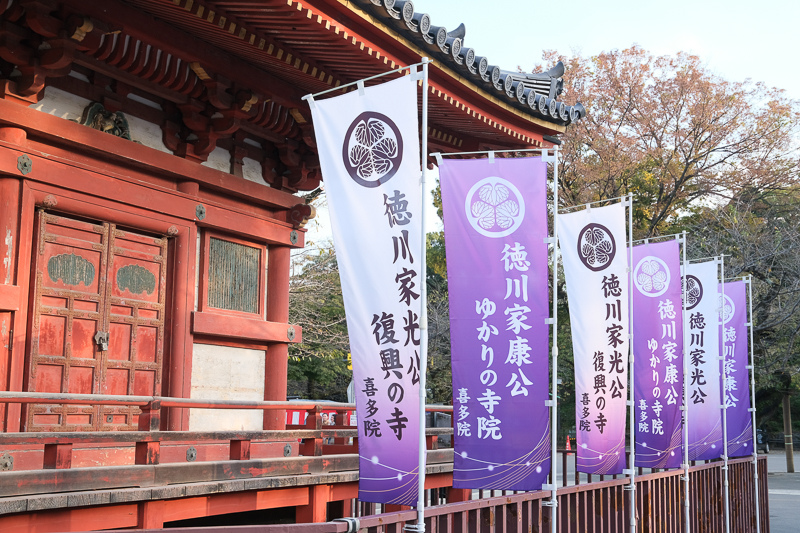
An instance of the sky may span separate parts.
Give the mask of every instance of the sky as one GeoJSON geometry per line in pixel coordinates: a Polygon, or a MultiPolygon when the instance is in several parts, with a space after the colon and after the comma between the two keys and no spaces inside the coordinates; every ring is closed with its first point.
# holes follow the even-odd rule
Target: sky
{"type": "MultiPolygon", "coordinates": [[[[523,0],[414,0],[415,11],[429,13],[433,26],[444,26],[449,32],[464,22],[466,30],[464,44],[503,69],[531,71],[542,59],[542,50],[554,50],[561,54],[590,56],[606,51],[628,48],[635,44],[656,55],[674,55],[681,51],[696,54],[711,72],[729,81],[743,81],[747,79],[783,89],[789,98],[800,100],[800,28],[800,0],[768,0],[757,3],[738,0],[673,0],[669,2],[646,0],[583,0],[548,3],[523,0]]],[[[320,242],[330,238],[328,211],[322,206],[316,219],[309,223],[307,241],[320,242]]],[[[428,196],[425,200],[428,231],[438,231],[442,227],[428,196]]],[[[429,173],[428,184],[435,187],[435,173],[429,173]]]]}
{"type": "Polygon", "coordinates": [[[464,22],[466,29],[464,44],[506,70],[530,70],[541,61],[541,51],[552,49],[564,55],[580,54],[588,57],[604,51],[628,48],[635,44],[657,55],[673,55],[681,51],[697,54],[712,72],[730,81],[743,81],[747,78],[786,90],[789,97],[800,100],[800,71],[797,56],[800,51],[800,0],[783,0],[758,2],[744,1],[673,0],[669,2],[645,0],[585,0],[544,3],[521,0],[414,0],[415,11],[429,13],[433,26],[444,26],[449,32],[464,22]]]}

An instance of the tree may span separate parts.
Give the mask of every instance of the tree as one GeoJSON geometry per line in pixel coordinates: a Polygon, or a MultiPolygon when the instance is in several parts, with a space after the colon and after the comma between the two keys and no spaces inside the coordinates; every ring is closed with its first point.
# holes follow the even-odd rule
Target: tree
{"type": "Polygon", "coordinates": [[[335,254],[331,243],[326,243],[319,247],[309,248],[294,257],[293,268],[296,272],[290,283],[290,322],[303,327],[303,342],[291,345],[288,374],[289,385],[288,394],[314,399],[347,400],[346,389],[353,373],[348,369],[347,357],[349,345],[342,294],[335,254]]]}
{"type": "Polygon", "coordinates": [[[725,81],[705,68],[698,57],[684,53],[657,57],[635,46],[625,50],[616,50],[588,58],[556,56],[553,52],[544,53],[547,61],[562,60],[567,66],[564,82],[566,103],[581,102],[587,109],[586,117],[568,127],[563,139],[560,179],[560,199],[563,207],[634,193],[636,236],[647,237],[665,233],[681,214],[714,197],[729,198],[745,185],[762,191],[784,186],[786,178],[797,179],[797,134],[800,121],[797,104],[786,98],[780,90],[770,89],[759,83],[737,83],[725,81]]]}
{"type": "MultiPolygon", "coordinates": [[[[755,339],[759,388],[764,396],[797,380],[798,366],[797,345],[800,272],[794,270],[800,256],[797,238],[798,172],[798,103],[787,99],[782,91],[751,82],[731,83],[711,73],[696,56],[685,54],[657,57],[635,46],[586,58],[577,55],[567,58],[548,51],[544,55],[546,62],[563,61],[567,66],[562,99],[569,104],[580,102],[587,108],[586,118],[569,126],[562,138],[559,194],[561,207],[634,194],[634,234],[638,239],[689,230],[690,258],[726,253],[729,275],[752,273],[754,277],[755,339]]],[[[560,326],[560,375],[567,386],[572,355],[565,343],[570,333],[560,326]]],[[[567,306],[559,306],[560,325],[566,326],[567,306]]]]}
{"type": "MultiPolygon", "coordinates": [[[[297,273],[292,276],[290,287],[290,321],[303,327],[303,342],[290,346],[289,375],[289,394],[315,399],[346,401],[346,387],[352,377],[352,371],[347,368],[346,360],[349,347],[344,307],[336,257],[331,243],[324,243],[318,247],[312,247],[295,256],[293,267],[297,273]]],[[[452,398],[450,363],[449,306],[446,278],[446,269],[443,234],[439,232],[427,235],[427,250],[428,316],[429,320],[428,403],[450,403],[452,398]]]]}
{"type": "Polygon", "coordinates": [[[726,276],[752,275],[753,279],[754,354],[758,360],[756,366],[759,412],[763,423],[780,413],[780,401],[786,395],[796,395],[800,390],[800,211],[800,185],[795,184],[780,190],[758,191],[747,187],[725,206],[705,208],[686,220],[687,227],[691,232],[690,249],[695,257],[725,254],[726,276]]]}

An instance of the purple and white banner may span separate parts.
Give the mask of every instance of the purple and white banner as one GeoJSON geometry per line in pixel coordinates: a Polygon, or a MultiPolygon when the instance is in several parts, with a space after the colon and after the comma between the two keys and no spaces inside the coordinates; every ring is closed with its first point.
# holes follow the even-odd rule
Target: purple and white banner
{"type": "Polygon", "coordinates": [[[719,324],[718,262],[714,260],[701,263],[689,264],[685,266],[686,281],[685,286],[686,312],[684,316],[684,326],[688,345],[684,351],[688,370],[688,434],[689,460],[708,460],[721,457],[723,453],[720,373],[719,364],[720,349],[719,324]]]}
{"type": "Polygon", "coordinates": [[[724,292],[723,321],[721,334],[723,342],[723,351],[725,358],[721,366],[724,397],[727,408],[726,417],[727,425],[728,457],[750,456],[753,452],[753,434],[750,397],[750,385],[748,365],[749,352],[748,347],[746,281],[736,281],[724,284],[724,292]]]}
{"type": "Polygon", "coordinates": [[[345,306],[352,358],[359,434],[359,499],[363,501],[409,505],[416,504],[418,483],[420,338],[419,319],[421,312],[420,288],[427,276],[419,268],[422,255],[420,164],[417,83],[413,76],[406,76],[377,86],[312,103],[311,109],[329,208],[345,306]]]}
{"type": "Polygon", "coordinates": [[[467,488],[539,491],[550,470],[549,408],[544,404],[548,398],[548,264],[546,188],[546,166],[540,158],[499,158],[490,160],[443,160],[439,165],[444,216],[450,308],[455,443],[453,488],[467,488]]]}
{"type": "Polygon", "coordinates": [[[625,445],[627,416],[629,344],[629,286],[624,203],[620,202],[609,206],[584,210],[559,216],[559,239],[567,285],[573,346],[576,389],[577,447],[577,471],[595,474],[621,474],[626,464],[625,445]]]}
{"type": "Polygon", "coordinates": [[[635,432],[635,466],[651,468],[676,468],[682,464],[682,413],[680,408],[683,404],[683,335],[679,244],[677,239],[653,244],[642,244],[633,248],[633,306],[635,312],[632,324],[634,344],[634,401],[636,417],[635,432]]]}

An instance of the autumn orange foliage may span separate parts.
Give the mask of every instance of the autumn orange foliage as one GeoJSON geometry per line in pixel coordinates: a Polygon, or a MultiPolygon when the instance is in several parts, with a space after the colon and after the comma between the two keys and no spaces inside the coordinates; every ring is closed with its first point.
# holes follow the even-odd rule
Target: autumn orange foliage
{"type": "Polygon", "coordinates": [[[744,187],[764,189],[781,188],[797,181],[799,107],[780,90],[769,88],[760,83],[727,81],[708,70],[699,57],[683,53],[657,57],[635,46],[624,50],[616,50],[587,58],[579,56],[565,57],[547,51],[543,57],[548,65],[560,59],[566,66],[563,100],[567,103],[581,102],[587,108],[587,117],[569,126],[563,137],[559,192],[562,205],[572,205],[634,193],[636,238],[663,234],[679,215],[702,203],[724,203],[744,187]]]}

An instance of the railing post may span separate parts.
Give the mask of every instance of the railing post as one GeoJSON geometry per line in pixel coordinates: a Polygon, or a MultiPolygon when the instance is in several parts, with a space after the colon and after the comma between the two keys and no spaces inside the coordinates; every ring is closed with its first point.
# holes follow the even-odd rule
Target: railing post
{"type": "Polygon", "coordinates": [[[230,440],[230,460],[250,460],[250,452],[251,440],[230,440]]]}
{"type": "Polygon", "coordinates": [[[161,409],[161,404],[160,400],[155,400],[142,407],[142,411],[139,416],[138,423],[138,427],[139,431],[160,431],[161,409]]]}
{"type": "MultiPolygon", "coordinates": [[[[142,407],[142,412],[139,416],[138,425],[139,430],[150,432],[159,431],[160,427],[161,401],[154,400],[142,407]]],[[[160,460],[160,441],[148,441],[137,442],[135,446],[135,464],[140,465],[152,465],[159,464],[160,460]]]]}
{"type": "Polygon", "coordinates": [[[447,490],[447,502],[450,503],[469,501],[471,500],[472,489],[458,489],[450,487],[447,490]]]}
{"type": "Polygon", "coordinates": [[[71,468],[71,464],[73,444],[71,443],[58,443],[54,444],[45,444],[44,448],[43,467],[45,469],[67,469],[71,468]]]}
{"type": "Polygon", "coordinates": [[[144,442],[137,442],[135,446],[135,464],[140,465],[155,465],[160,463],[160,441],[146,441],[144,442]]]}
{"type": "MultiPolygon", "coordinates": [[[[336,419],[334,427],[349,428],[349,411],[341,409],[336,411],[336,419]]],[[[348,444],[347,439],[342,437],[334,438],[333,443],[336,444],[343,445],[348,444]]]]}
{"type": "Polygon", "coordinates": [[[437,450],[438,448],[438,436],[436,435],[427,435],[426,438],[426,448],[429,450],[437,450]]]}
{"type": "MultiPolygon", "coordinates": [[[[322,439],[320,435],[319,437],[305,438],[300,446],[300,455],[307,456],[322,456],[322,439]]],[[[309,415],[306,420],[305,424],[307,429],[313,429],[319,432],[322,428],[321,408],[318,404],[309,415]]]]}
{"type": "Polygon", "coordinates": [[[306,505],[300,505],[295,508],[295,518],[297,523],[318,523],[327,521],[327,505],[331,497],[331,485],[313,485],[308,487],[309,495],[309,503],[306,505]]]}

